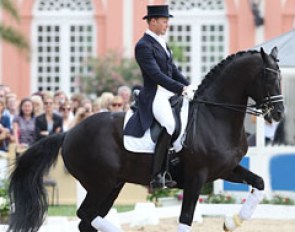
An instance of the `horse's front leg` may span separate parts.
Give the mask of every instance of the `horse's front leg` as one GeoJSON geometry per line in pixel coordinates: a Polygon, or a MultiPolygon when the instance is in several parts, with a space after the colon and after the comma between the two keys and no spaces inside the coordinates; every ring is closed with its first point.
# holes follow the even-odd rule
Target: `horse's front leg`
{"type": "Polygon", "coordinates": [[[241,226],[242,222],[251,218],[257,206],[263,198],[264,183],[263,179],[259,176],[248,170],[239,165],[230,173],[230,174],[227,178],[223,178],[226,180],[237,183],[244,183],[252,186],[253,188],[250,193],[248,197],[242,207],[239,213],[235,215],[232,217],[226,217],[224,225],[224,230],[227,231],[232,231],[236,229],[237,227],[241,226]]]}
{"type": "Polygon", "coordinates": [[[184,184],[183,197],[181,212],[181,214],[179,220],[179,224],[177,232],[190,232],[191,230],[191,226],[193,219],[195,209],[199,196],[202,187],[206,181],[206,179],[204,175],[196,175],[198,176],[191,177],[185,180],[184,184]]]}

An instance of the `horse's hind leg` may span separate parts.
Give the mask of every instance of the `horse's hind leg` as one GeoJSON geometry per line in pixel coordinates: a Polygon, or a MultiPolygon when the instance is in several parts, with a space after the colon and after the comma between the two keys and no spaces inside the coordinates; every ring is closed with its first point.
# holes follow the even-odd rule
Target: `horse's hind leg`
{"type": "Polygon", "coordinates": [[[101,197],[101,194],[97,193],[96,191],[88,192],[85,198],[77,212],[77,216],[81,219],[81,221],[79,225],[79,230],[82,232],[95,232],[97,231],[91,224],[93,220],[97,217],[98,217],[102,218],[106,216],[113,204],[113,203],[117,197],[121,190],[124,185],[124,183],[119,182],[111,191],[107,192],[103,192],[105,197],[101,197]]]}
{"type": "Polygon", "coordinates": [[[247,199],[243,205],[239,213],[240,214],[235,215],[232,217],[226,217],[225,221],[224,226],[225,231],[232,231],[241,225],[244,220],[249,220],[253,214],[255,210],[257,205],[259,204],[263,197],[264,183],[263,179],[259,176],[248,170],[239,165],[230,173],[229,177],[223,178],[226,180],[237,183],[244,183],[252,186],[253,188],[247,199]]]}
{"type": "Polygon", "coordinates": [[[94,218],[90,216],[92,215],[91,211],[93,211],[97,210],[97,207],[93,208],[95,204],[93,203],[97,201],[95,194],[92,194],[88,192],[86,195],[86,196],[82,203],[77,212],[77,216],[81,219],[81,222],[79,224],[79,231],[82,232],[96,232],[98,231],[91,226],[91,220],[94,218]]]}

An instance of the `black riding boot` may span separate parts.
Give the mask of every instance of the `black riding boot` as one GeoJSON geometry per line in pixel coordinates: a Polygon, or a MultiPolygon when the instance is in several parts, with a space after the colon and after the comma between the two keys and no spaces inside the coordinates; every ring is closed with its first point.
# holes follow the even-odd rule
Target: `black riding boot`
{"type": "Polygon", "coordinates": [[[157,141],[155,152],[153,159],[152,170],[152,180],[150,184],[151,188],[163,188],[167,187],[171,188],[176,187],[177,183],[171,179],[171,175],[167,172],[166,162],[168,150],[170,148],[171,144],[171,135],[168,134],[165,128],[161,131],[161,132],[157,141]]]}

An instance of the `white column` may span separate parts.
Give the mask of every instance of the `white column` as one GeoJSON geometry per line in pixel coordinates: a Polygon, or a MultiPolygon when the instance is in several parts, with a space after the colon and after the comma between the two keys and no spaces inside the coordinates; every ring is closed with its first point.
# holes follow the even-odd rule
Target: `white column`
{"type": "Polygon", "coordinates": [[[31,38],[31,70],[30,83],[31,81],[30,88],[30,93],[36,92],[38,89],[37,90],[38,77],[37,79],[38,74],[37,67],[38,63],[37,59],[37,52],[38,46],[37,48],[38,35],[38,31],[37,29],[38,25],[35,20],[32,21],[31,38]]]}
{"type": "Polygon", "coordinates": [[[122,19],[123,26],[122,24],[123,32],[123,41],[124,57],[129,58],[131,58],[133,55],[133,11],[133,0],[124,0],[123,5],[123,21],[122,19]]]}
{"type": "Polygon", "coordinates": [[[61,22],[60,27],[60,64],[59,62],[60,68],[60,81],[59,85],[62,90],[66,92],[67,95],[71,94],[70,93],[70,66],[71,68],[70,61],[70,43],[68,42],[70,37],[70,24],[71,26],[70,20],[65,17],[61,22]]]}
{"type": "MultiPolygon", "coordinates": [[[[257,117],[256,124],[256,143],[257,147],[264,147],[265,145],[264,123],[265,123],[263,118],[259,117],[257,117]]],[[[255,43],[256,45],[260,44],[264,42],[264,29],[265,29],[264,25],[260,25],[262,26],[256,27],[255,34],[255,43]]],[[[265,8],[264,0],[262,0],[258,6],[262,17],[264,17],[264,6],[265,8]]]]}

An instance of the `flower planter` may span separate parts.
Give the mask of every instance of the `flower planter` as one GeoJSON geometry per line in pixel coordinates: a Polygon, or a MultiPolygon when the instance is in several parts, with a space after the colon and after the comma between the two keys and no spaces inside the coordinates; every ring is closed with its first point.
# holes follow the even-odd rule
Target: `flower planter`
{"type": "Polygon", "coordinates": [[[177,198],[173,197],[160,197],[162,198],[158,198],[158,206],[164,207],[167,206],[172,206],[179,205],[181,204],[181,200],[180,202],[177,198]]]}
{"type": "MultiPolygon", "coordinates": [[[[295,206],[293,205],[279,205],[263,204],[259,204],[256,209],[254,213],[253,218],[274,219],[295,219],[295,206]]],[[[217,216],[232,215],[239,212],[242,206],[242,204],[199,204],[196,208],[197,212],[199,209],[199,211],[202,215],[213,216],[217,216]]]]}
{"type": "Polygon", "coordinates": [[[7,224],[8,224],[9,216],[7,215],[5,216],[0,216],[0,225],[7,224]]]}

